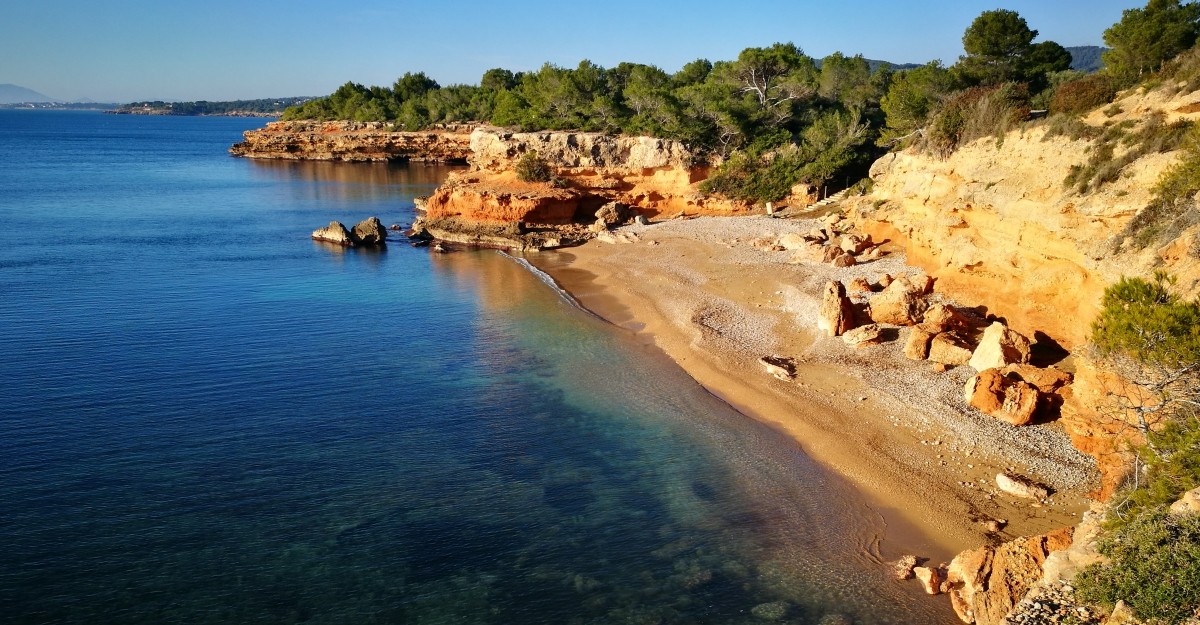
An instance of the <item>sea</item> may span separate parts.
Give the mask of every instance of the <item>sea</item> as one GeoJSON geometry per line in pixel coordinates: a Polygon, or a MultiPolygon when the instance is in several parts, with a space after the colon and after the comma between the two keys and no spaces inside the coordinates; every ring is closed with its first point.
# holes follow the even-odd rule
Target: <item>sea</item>
{"type": "Polygon", "coordinates": [[[278,623],[347,624],[838,624],[955,622],[946,601],[891,578],[881,516],[840,478],[814,463],[790,437],[741,414],[702,388],[655,348],[588,313],[522,258],[486,249],[437,254],[396,237],[383,249],[346,250],[310,240],[311,231],[336,219],[348,225],[370,216],[406,226],[415,218],[414,197],[430,194],[454,168],[444,166],[257,161],[230,157],[226,149],[263,119],[105,115],[94,111],[0,111],[0,331],[0,624],[278,623]]]}

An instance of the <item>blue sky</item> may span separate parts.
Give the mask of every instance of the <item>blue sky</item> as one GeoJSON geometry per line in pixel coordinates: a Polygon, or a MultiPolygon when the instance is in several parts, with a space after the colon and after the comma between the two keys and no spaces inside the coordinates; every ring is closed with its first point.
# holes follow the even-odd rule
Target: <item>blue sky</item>
{"type": "Polygon", "coordinates": [[[1144,6],[1145,0],[926,0],[918,3],[901,0],[742,0],[677,2],[627,1],[581,3],[569,1],[487,2],[334,1],[214,0],[179,2],[175,0],[6,0],[0,4],[0,83],[15,83],[65,101],[85,97],[100,101],[231,99],[327,94],[348,80],[387,86],[406,71],[424,71],[442,84],[475,83],[485,70],[494,67],[522,70],[536,69],[545,61],[572,67],[585,58],[607,67],[622,61],[652,63],[672,73],[693,59],[729,60],[744,48],[791,40],[815,58],[837,51],[897,62],[955,61],[961,53],[962,32],[981,11],[1000,8],[1017,10],[1041,36],[1066,46],[1102,44],[1102,31],[1120,18],[1123,9],[1144,6]]]}

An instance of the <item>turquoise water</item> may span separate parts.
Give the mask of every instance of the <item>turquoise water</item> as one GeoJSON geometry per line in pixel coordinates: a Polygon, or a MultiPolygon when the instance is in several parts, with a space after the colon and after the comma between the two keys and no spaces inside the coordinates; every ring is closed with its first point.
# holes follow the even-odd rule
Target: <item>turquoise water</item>
{"type": "Polygon", "coordinates": [[[412,221],[412,197],[429,193],[449,170],[437,167],[259,162],[230,158],[224,150],[257,120],[118,116],[91,113],[0,111],[0,323],[5,337],[0,356],[0,623],[765,623],[828,623],[839,614],[859,623],[952,623],[946,604],[888,579],[874,547],[880,520],[839,481],[818,469],[787,437],[740,416],[650,350],[579,309],[513,258],[487,251],[435,255],[397,242],[383,251],[345,251],[309,241],[308,233],[332,219],[352,222],[376,214],[387,223],[412,221]]]}

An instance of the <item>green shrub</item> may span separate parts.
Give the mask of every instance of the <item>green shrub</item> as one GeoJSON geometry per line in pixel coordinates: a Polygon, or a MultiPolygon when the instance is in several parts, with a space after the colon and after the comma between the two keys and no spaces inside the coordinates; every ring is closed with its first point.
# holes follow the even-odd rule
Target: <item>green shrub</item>
{"type": "Polygon", "coordinates": [[[1076,579],[1077,596],[1082,600],[1111,607],[1119,600],[1125,601],[1139,618],[1159,620],[1169,623],[1182,623],[1200,608],[1200,516],[1172,516],[1160,506],[1145,511],[1122,527],[1110,533],[1100,541],[1099,551],[1113,560],[1107,565],[1094,565],[1081,572],[1076,579]]]}
{"type": "Polygon", "coordinates": [[[1117,92],[1116,84],[1111,78],[1103,74],[1092,74],[1082,78],[1060,85],[1056,90],[1050,102],[1049,108],[1050,112],[1055,114],[1078,115],[1089,112],[1111,102],[1117,92]]]}
{"type": "Polygon", "coordinates": [[[523,154],[517,162],[515,166],[516,174],[519,180],[526,182],[548,182],[552,181],[554,177],[552,169],[545,160],[539,157],[537,151],[532,150],[523,154]]]}
{"type": "Polygon", "coordinates": [[[959,92],[946,101],[933,116],[926,130],[923,147],[926,151],[946,158],[960,146],[981,138],[990,136],[1001,140],[1006,133],[1029,116],[1029,95],[1027,86],[1015,83],[1005,83],[989,87],[976,87],[959,92]]]}
{"type": "Polygon", "coordinates": [[[1096,140],[1104,133],[1103,129],[1089,124],[1083,121],[1077,116],[1065,114],[1054,114],[1048,119],[1042,141],[1046,141],[1056,136],[1065,136],[1072,140],[1096,140]]]}
{"type": "Polygon", "coordinates": [[[1172,151],[1183,145],[1191,130],[1192,123],[1185,120],[1166,125],[1164,114],[1150,114],[1138,128],[1136,120],[1127,120],[1108,126],[1097,140],[1086,163],[1072,167],[1064,182],[1064,188],[1074,188],[1080,194],[1096,189],[1116,180],[1127,166],[1149,154],[1172,151]],[[1118,155],[1116,150],[1117,146],[1125,146],[1125,150],[1118,155]]]}

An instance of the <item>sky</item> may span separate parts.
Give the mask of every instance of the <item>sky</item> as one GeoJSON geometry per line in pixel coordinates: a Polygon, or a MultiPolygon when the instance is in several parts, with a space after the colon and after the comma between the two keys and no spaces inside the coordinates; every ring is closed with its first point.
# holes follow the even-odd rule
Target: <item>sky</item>
{"type": "Polygon", "coordinates": [[[693,59],[733,60],[742,49],[790,41],[817,59],[836,51],[900,63],[941,60],[949,66],[962,54],[961,34],[982,11],[1000,8],[1015,10],[1040,34],[1037,41],[1052,40],[1065,46],[1102,45],[1102,31],[1120,19],[1123,10],[1145,6],[1145,0],[736,0],[574,2],[570,0],[423,2],[387,0],[235,0],[6,0],[0,4],[0,83],[14,83],[66,102],[84,98],[104,102],[218,100],[325,95],[347,81],[388,86],[406,72],[422,71],[441,84],[476,84],[486,69],[535,70],[546,62],[573,68],[583,58],[608,68],[624,61],[654,64],[671,73],[693,59]]]}

